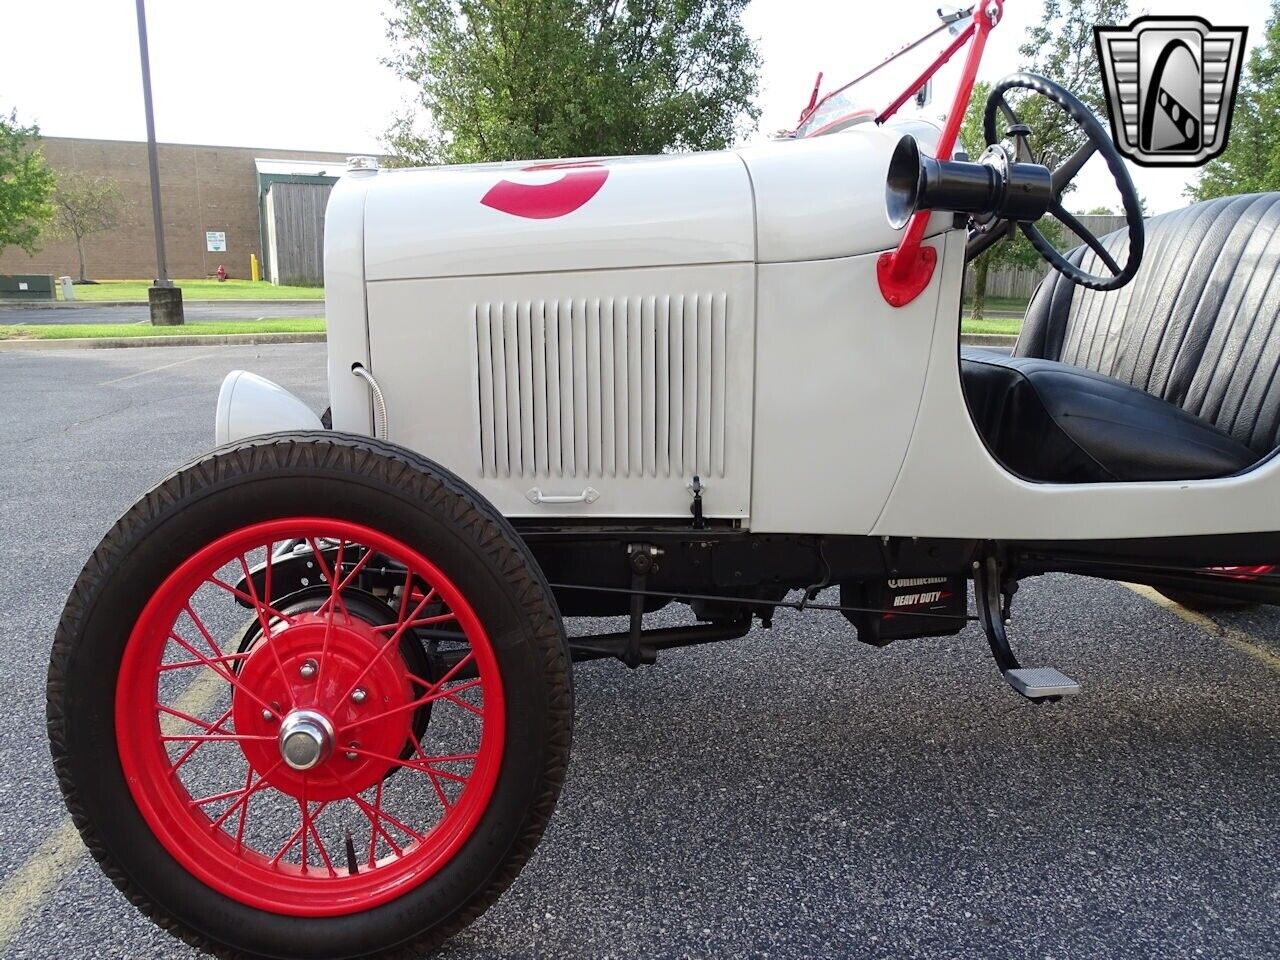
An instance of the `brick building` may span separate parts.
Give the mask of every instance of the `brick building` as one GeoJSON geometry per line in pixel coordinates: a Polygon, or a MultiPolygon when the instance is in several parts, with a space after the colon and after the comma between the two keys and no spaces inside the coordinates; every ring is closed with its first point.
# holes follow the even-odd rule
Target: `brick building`
{"type": "MultiPolygon", "coordinates": [[[[250,148],[162,144],[158,148],[168,270],[173,278],[197,278],[212,275],[222,263],[232,278],[249,278],[251,253],[264,260],[265,231],[262,198],[271,182],[329,182],[343,172],[346,154],[250,148]],[[206,232],[225,233],[226,252],[209,252],[206,232]]],[[[124,223],[113,230],[87,237],[85,244],[87,275],[93,279],[152,279],[155,274],[155,255],[146,146],[143,142],[44,137],[40,146],[54,172],[73,172],[115,180],[126,202],[124,223]]],[[[76,275],[78,261],[73,240],[44,240],[34,257],[15,247],[0,252],[0,273],[76,275]]]]}

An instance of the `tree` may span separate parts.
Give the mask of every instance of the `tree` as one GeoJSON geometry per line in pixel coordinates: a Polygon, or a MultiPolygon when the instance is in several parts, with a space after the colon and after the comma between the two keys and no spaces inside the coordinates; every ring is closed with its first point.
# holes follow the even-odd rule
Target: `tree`
{"type": "Polygon", "coordinates": [[[1112,216],[1116,215],[1114,210],[1110,207],[1105,205],[1100,205],[1085,211],[1085,215],[1089,215],[1112,216]]]}
{"type": "Polygon", "coordinates": [[[754,129],[760,110],[755,106],[760,58],[740,19],[748,0],[394,0],[387,31],[397,51],[386,63],[417,88],[415,112],[399,117],[385,136],[396,163],[453,163],[532,158],[648,153],[721,148],[754,129]],[[430,126],[424,134],[417,126],[423,118],[430,126]]]}
{"type": "MultiPolygon", "coordinates": [[[[1040,255],[1021,231],[1016,231],[1012,236],[998,242],[972,261],[973,278],[971,316],[973,320],[982,320],[985,309],[988,278],[993,267],[1003,267],[1011,269],[1031,269],[1041,263],[1040,255]]],[[[960,142],[970,157],[976,158],[986,146],[982,123],[983,109],[991,87],[983,81],[975,84],[971,105],[960,130],[960,142]]],[[[1061,231],[1056,221],[1042,221],[1039,225],[1047,240],[1056,245],[1060,242],[1061,231]]]]}
{"type": "MultiPolygon", "coordinates": [[[[1094,25],[1119,23],[1128,19],[1128,1],[1121,0],[1046,0],[1041,23],[1028,31],[1027,41],[1018,49],[1027,64],[1024,69],[1055,81],[1073,94],[1094,113],[1104,116],[1106,107],[1100,66],[1097,61],[1094,34],[1094,25]]],[[[1012,104],[1014,94],[1010,94],[1011,103],[1021,120],[1032,127],[1032,144],[1038,161],[1053,169],[1084,143],[1084,135],[1062,110],[1045,98],[1032,94],[1017,96],[1018,105],[1012,104]]]]}
{"type": "Polygon", "coordinates": [[[50,200],[54,187],[54,175],[38,148],[39,132],[35,125],[24,126],[20,123],[15,110],[6,115],[0,113],[0,253],[8,246],[17,246],[30,254],[35,252],[40,231],[54,214],[50,200]]]}
{"type": "Polygon", "coordinates": [[[60,176],[53,197],[55,209],[54,228],[58,235],[75,239],[79,265],[78,281],[86,282],[86,263],[83,242],[87,236],[114,228],[121,222],[124,211],[124,201],[118,186],[114,181],[104,177],[92,177],[71,173],[60,176]]]}
{"type": "MultiPolygon", "coordinates": [[[[1027,41],[1018,49],[1025,62],[1023,69],[1046,77],[1064,86],[1096,113],[1105,108],[1100,69],[1096,57],[1093,28],[1096,23],[1119,23],[1128,17],[1127,0],[1046,0],[1041,24],[1028,31],[1027,41]]],[[[1020,121],[1031,126],[1030,145],[1036,161],[1054,169],[1084,143],[1084,133],[1062,110],[1046,98],[1026,91],[1010,90],[1004,96],[1020,121]]],[[[972,318],[980,321],[985,307],[987,280],[992,267],[1029,268],[1040,263],[1040,256],[1020,231],[1013,238],[996,244],[974,260],[972,318]]],[[[991,84],[977,83],[961,128],[960,140],[971,157],[977,157],[986,146],[983,119],[991,84]]],[[[1037,224],[1042,234],[1056,246],[1061,243],[1064,233],[1058,221],[1046,219],[1037,224]]],[[[996,134],[1000,136],[1007,121],[999,114],[996,134]]]]}
{"type": "Polygon", "coordinates": [[[1186,192],[1192,199],[1203,200],[1224,196],[1280,189],[1280,2],[1273,0],[1272,11],[1262,43],[1255,47],[1249,56],[1235,104],[1227,148],[1223,154],[1206,165],[1197,183],[1188,187],[1186,192]]]}

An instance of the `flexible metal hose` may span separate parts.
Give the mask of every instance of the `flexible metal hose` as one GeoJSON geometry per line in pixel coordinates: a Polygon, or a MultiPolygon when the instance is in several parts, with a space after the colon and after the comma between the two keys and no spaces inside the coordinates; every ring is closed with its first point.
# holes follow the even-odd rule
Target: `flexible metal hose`
{"type": "Polygon", "coordinates": [[[375,407],[374,434],[375,438],[389,439],[389,422],[385,400],[381,389],[375,378],[363,365],[357,363],[352,365],[352,373],[366,381],[371,391],[375,407]]]}

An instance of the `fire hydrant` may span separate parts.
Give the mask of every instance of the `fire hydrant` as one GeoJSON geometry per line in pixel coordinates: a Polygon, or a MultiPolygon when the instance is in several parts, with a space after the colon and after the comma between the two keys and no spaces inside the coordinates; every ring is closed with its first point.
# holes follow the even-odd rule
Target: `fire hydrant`
{"type": "Polygon", "coordinates": [[[227,271],[224,264],[219,264],[216,271],[216,274],[218,282],[224,282],[227,278],[227,271]]]}

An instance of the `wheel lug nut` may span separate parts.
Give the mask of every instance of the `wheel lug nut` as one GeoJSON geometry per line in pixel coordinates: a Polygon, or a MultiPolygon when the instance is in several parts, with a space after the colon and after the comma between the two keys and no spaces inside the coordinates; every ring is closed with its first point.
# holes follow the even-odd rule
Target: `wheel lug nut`
{"type": "Polygon", "coordinates": [[[352,692],[351,699],[354,704],[361,704],[367,699],[367,692],[362,688],[357,688],[352,692]]]}
{"type": "Polygon", "coordinates": [[[359,754],[355,751],[359,746],[359,742],[353,742],[348,745],[348,750],[345,754],[346,759],[349,761],[355,761],[359,759],[359,754]]]}
{"type": "Polygon", "coordinates": [[[266,723],[274,722],[275,718],[275,714],[269,709],[264,708],[262,711],[262,718],[266,723]]]}
{"type": "Polygon", "coordinates": [[[309,680],[315,677],[318,669],[318,665],[314,659],[307,659],[301,666],[299,670],[300,676],[304,679],[309,680]]]}

